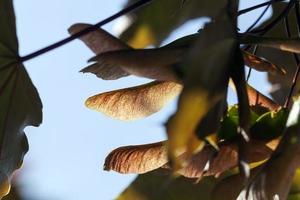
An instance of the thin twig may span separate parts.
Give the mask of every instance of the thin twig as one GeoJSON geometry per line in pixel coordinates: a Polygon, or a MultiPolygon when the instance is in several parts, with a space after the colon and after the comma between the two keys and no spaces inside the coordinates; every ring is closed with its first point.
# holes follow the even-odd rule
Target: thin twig
{"type": "MultiPolygon", "coordinates": [[[[293,54],[297,67],[296,71],[293,78],[291,87],[288,95],[284,105],[285,108],[289,107],[293,93],[295,89],[296,84],[299,76],[300,70],[300,62],[299,58],[297,54],[293,53],[293,54]]],[[[295,11],[297,23],[298,35],[299,38],[300,36],[300,15],[299,2],[297,1],[295,5],[295,11]]],[[[288,17],[285,17],[285,22],[286,32],[289,38],[291,37],[291,33],[289,24],[288,17]]]]}
{"type": "MultiPolygon", "coordinates": [[[[252,68],[249,68],[249,69],[246,80],[248,82],[250,78],[252,70],[252,68]]],[[[252,53],[254,55],[256,55],[258,49],[258,45],[255,45],[252,53]]]]}
{"type": "Polygon", "coordinates": [[[248,28],[245,32],[246,33],[247,33],[253,29],[258,23],[266,13],[270,6],[270,3],[263,11],[253,24],[249,27],[248,28]]]}
{"type": "MultiPolygon", "coordinates": [[[[250,26],[248,28],[245,32],[246,33],[250,32],[259,22],[266,13],[269,8],[271,4],[269,4],[263,11],[253,24],[250,26]]],[[[249,69],[246,80],[248,82],[250,78],[252,70],[252,68],[249,68],[249,69]]],[[[255,45],[253,50],[252,54],[256,55],[256,53],[258,49],[258,45],[255,45]]],[[[250,44],[247,49],[246,47],[245,50],[248,50],[251,46],[250,44]]]]}
{"type": "MultiPolygon", "coordinates": [[[[264,35],[269,31],[276,25],[286,16],[287,16],[289,12],[294,5],[295,4],[295,0],[291,0],[288,4],[278,16],[268,24],[264,27],[264,28],[251,31],[249,32],[253,34],[259,34],[257,35],[262,36],[264,35]]],[[[247,45],[244,49],[245,50],[247,50],[251,48],[251,45],[247,45]]]]}
{"type": "Polygon", "coordinates": [[[242,15],[248,12],[252,11],[256,9],[258,9],[265,6],[269,6],[274,3],[281,2],[285,1],[283,0],[270,0],[270,1],[259,4],[245,9],[239,11],[238,14],[238,15],[242,15]]]}
{"type": "Polygon", "coordinates": [[[135,3],[107,18],[96,24],[81,31],[62,40],[55,43],[30,54],[22,57],[19,59],[23,62],[24,62],[36,57],[48,52],[64,45],[84,35],[96,30],[98,28],[132,11],[143,6],[152,1],[153,0],[139,0],[139,1],[135,3]]]}
{"type": "MultiPolygon", "coordinates": [[[[249,27],[248,28],[245,32],[246,33],[247,33],[253,29],[258,23],[266,13],[269,8],[271,4],[269,4],[263,11],[253,24],[249,27]]],[[[246,80],[248,82],[250,78],[252,70],[252,68],[249,68],[249,69],[246,80]]],[[[255,55],[258,49],[258,45],[255,45],[252,53],[253,54],[255,55]]],[[[249,46],[244,49],[247,50],[252,46],[250,44],[249,46]]]]}
{"type": "Polygon", "coordinates": [[[263,35],[267,33],[269,31],[276,25],[286,16],[287,16],[289,12],[294,5],[295,4],[295,0],[291,0],[281,13],[272,21],[267,25],[264,28],[255,30],[250,32],[253,33],[257,33],[262,36],[263,35]]]}

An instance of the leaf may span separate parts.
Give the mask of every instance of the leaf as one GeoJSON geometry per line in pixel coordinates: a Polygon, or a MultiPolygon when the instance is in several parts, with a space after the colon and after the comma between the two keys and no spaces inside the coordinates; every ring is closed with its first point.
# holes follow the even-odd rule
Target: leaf
{"type": "Polygon", "coordinates": [[[235,31],[234,26],[231,21],[227,19],[214,22],[206,26],[195,45],[190,51],[187,60],[182,64],[186,68],[180,67],[183,74],[184,88],[179,98],[178,107],[176,113],[168,120],[166,128],[167,128],[169,152],[170,159],[174,162],[174,170],[180,169],[183,163],[178,160],[178,156],[184,151],[188,151],[188,156],[198,150],[200,145],[202,145],[201,141],[194,142],[198,140],[195,136],[196,129],[198,125],[203,119],[212,107],[219,101],[225,98],[229,77],[229,67],[233,58],[233,52],[237,46],[234,38],[235,36],[235,31]]]}
{"type": "MultiPolygon", "coordinates": [[[[242,178],[240,174],[234,174],[236,175],[229,176],[220,181],[215,187],[212,193],[213,198],[211,199],[219,200],[217,199],[229,200],[236,199],[243,188],[243,183],[244,179],[242,178]],[[226,192],[226,196],[224,196],[225,191],[226,192]]],[[[289,194],[287,200],[298,200],[299,198],[299,180],[300,176],[299,169],[297,169],[296,173],[293,179],[292,186],[289,192],[289,194]]],[[[251,178],[255,177],[260,171],[262,168],[261,166],[251,170],[251,178]]]]}
{"type": "Polygon", "coordinates": [[[116,68],[118,67],[129,74],[152,79],[163,81],[167,81],[180,82],[180,81],[175,72],[172,66],[181,60],[187,48],[182,47],[178,48],[169,48],[149,49],[129,50],[125,50],[113,51],[101,54],[91,59],[91,61],[96,61],[96,63],[82,70],[85,71],[98,71],[98,69],[107,68],[116,68]]]}
{"type": "MultiPolygon", "coordinates": [[[[99,29],[85,35],[80,38],[94,53],[98,55],[99,54],[111,51],[126,49],[132,49],[128,45],[104,30],[99,28],[99,29]]],[[[90,67],[83,70],[80,72],[90,72],[95,74],[100,78],[107,80],[112,80],[120,78],[126,76],[128,76],[128,73],[127,73],[117,66],[113,67],[115,66],[105,67],[97,66],[96,68],[94,67],[90,67]]],[[[73,35],[78,32],[91,26],[90,24],[73,24],[69,29],[69,33],[73,35]]]]}
{"type": "Polygon", "coordinates": [[[166,146],[165,148],[164,142],[160,142],[156,143],[148,144],[144,145],[140,145],[121,147],[113,151],[106,157],[104,167],[105,170],[112,170],[116,171],[120,173],[136,173],[140,174],[148,172],[158,168],[162,166],[168,162],[167,155],[166,146]]]}
{"type": "MultiPolygon", "coordinates": [[[[238,105],[232,105],[234,106],[230,106],[225,116],[224,115],[220,125],[220,128],[217,133],[219,139],[227,141],[233,140],[237,138],[238,134],[239,118],[239,114],[238,109],[239,111],[238,105]]],[[[251,127],[256,121],[259,116],[260,116],[261,112],[265,113],[265,110],[263,109],[259,106],[251,106],[250,109],[250,118],[249,123],[251,127]]]]}
{"type": "Polygon", "coordinates": [[[196,129],[196,133],[198,137],[198,138],[203,139],[207,136],[217,133],[218,130],[221,124],[220,123],[222,117],[226,109],[227,104],[226,99],[222,99],[212,108],[198,125],[198,126],[196,129]]]}
{"type": "Polygon", "coordinates": [[[174,179],[170,179],[170,175],[163,173],[165,172],[161,170],[157,170],[150,173],[139,175],[121,194],[116,200],[179,200],[198,200],[200,196],[202,200],[210,200],[211,191],[218,180],[212,177],[205,179],[199,183],[195,183],[194,180],[181,177],[174,179]]]}
{"type": "Polygon", "coordinates": [[[0,199],[9,192],[10,184],[10,180],[13,172],[21,166],[25,154],[28,150],[28,142],[23,130],[27,126],[38,126],[42,121],[42,104],[37,91],[30,79],[23,65],[19,63],[18,46],[15,24],[15,18],[12,0],[2,0],[0,3],[0,25],[1,29],[0,34],[0,199]]]}
{"type": "Polygon", "coordinates": [[[262,139],[266,139],[266,140],[275,138],[283,134],[285,128],[286,122],[288,115],[288,111],[285,109],[281,109],[277,111],[271,111],[266,113],[258,118],[255,124],[252,126],[250,131],[253,138],[262,139]]]}
{"type": "Polygon", "coordinates": [[[240,42],[243,44],[257,44],[265,47],[269,47],[274,48],[293,53],[300,53],[300,39],[298,38],[288,38],[290,39],[282,38],[271,38],[259,36],[251,35],[244,35],[240,38],[240,42]]]}
{"type": "Polygon", "coordinates": [[[187,47],[185,48],[189,47],[193,46],[193,45],[197,40],[199,36],[201,33],[201,31],[200,31],[197,33],[193,34],[184,36],[184,37],[179,38],[164,46],[161,48],[172,48],[187,47]]]}
{"type": "Polygon", "coordinates": [[[12,184],[12,186],[11,190],[9,194],[2,199],[4,200],[24,200],[23,194],[22,196],[21,194],[19,185],[15,183],[16,184],[12,184]]]}
{"type": "MultiPolygon", "coordinates": [[[[212,192],[212,200],[220,200],[218,199],[226,200],[230,200],[237,199],[238,196],[241,191],[242,191],[245,179],[244,178],[241,174],[235,174],[225,178],[218,183],[217,183],[212,192]],[[227,193],[226,194],[226,195],[223,194],[227,193]]],[[[251,170],[251,174],[250,178],[251,178],[257,174],[261,168],[262,167],[258,167],[251,170]]]]}
{"type": "Polygon", "coordinates": [[[294,175],[297,169],[300,165],[300,140],[299,136],[300,126],[300,108],[300,99],[298,96],[289,115],[287,123],[287,128],[281,140],[279,145],[273,155],[254,179],[250,181],[246,188],[240,193],[239,197],[245,199],[271,199],[276,196],[280,199],[286,199],[292,183],[294,175]]]}
{"type": "Polygon", "coordinates": [[[109,92],[102,93],[91,97],[86,100],[86,106],[91,109],[101,112],[113,118],[123,120],[134,120],[146,117],[160,110],[161,109],[181,92],[182,86],[178,84],[170,82],[165,82],[155,81],[150,83],[134,87],[117,90],[109,92]]]}
{"type": "MultiPolygon", "coordinates": [[[[190,0],[182,4],[182,0],[161,0],[159,1],[152,1],[149,5],[142,8],[137,11],[126,16],[126,17],[130,19],[130,24],[127,28],[121,35],[121,39],[125,40],[132,46],[136,48],[142,48],[152,44],[153,45],[158,45],[174,30],[189,20],[205,16],[213,17],[219,14],[220,11],[226,8],[226,0],[190,0]]],[[[129,0],[127,4],[131,4],[135,0],[129,0]]]]}
{"type": "Polygon", "coordinates": [[[243,51],[243,54],[245,65],[258,71],[264,72],[268,72],[272,74],[285,75],[286,73],[286,71],[282,68],[281,68],[267,60],[263,58],[257,56],[246,51],[243,51]]]}

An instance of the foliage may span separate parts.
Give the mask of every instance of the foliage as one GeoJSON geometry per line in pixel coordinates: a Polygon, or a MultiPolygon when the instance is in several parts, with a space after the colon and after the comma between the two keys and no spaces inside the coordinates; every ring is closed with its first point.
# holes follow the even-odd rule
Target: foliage
{"type": "MultiPolygon", "coordinates": [[[[245,10],[238,10],[239,0],[170,0],[152,1],[141,0],[136,3],[140,9],[135,12],[128,14],[130,6],[114,16],[95,25],[83,24],[73,24],[69,30],[71,37],[39,51],[21,58],[19,57],[12,0],[0,0],[0,25],[3,30],[0,34],[0,170],[0,198],[8,193],[11,174],[22,164],[22,159],[28,148],[26,137],[22,130],[29,125],[38,126],[42,119],[42,106],[38,94],[29,77],[22,63],[77,38],[81,39],[96,55],[89,60],[90,64],[80,71],[87,73],[91,73],[104,80],[113,80],[132,75],[154,80],[144,85],[101,93],[88,98],[85,103],[87,107],[119,120],[136,120],[144,118],[160,110],[175,98],[179,97],[176,111],[168,120],[165,126],[168,139],[156,143],[121,147],[114,150],[106,157],[104,169],[125,173],[141,174],[117,199],[121,200],[132,199],[196,199],[200,197],[204,199],[299,199],[299,180],[300,150],[299,135],[300,97],[296,95],[298,86],[297,79],[300,69],[300,61],[298,57],[300,50],[299,32],[300,28],[300,9],[298,0],[284,2],[274,0],[245,10]],[[267,97],[248,84],[245,74],[245,66],[258,71],[268,73],[271,83],[279,85],[272,94],[279,103],[267,97]],[[239,15],[257,8],[271,5],[274,11],[270,19],[253,29],[260,18],[245,32],[239,32],[237,22],[239,15]],[[164,46],[159,45],[175,29],[189,20],[208,16],[211,20],[198,32],[178,39],[164,46]],[[125,14],[132,22],[121,35],[119,39],[97,26],[125,14]],[[228,84],[235,90],[238,98],[238,104],[228,106],[227,101],[228,84]],[[283,20],[285,32],[278,26],[283,20]],[[291,64],[290,58],[295,59],[296,66],[291,64]],[[293,94],[295,98],[292,109],[291,104],[293,94]],[[295,73],[290,67],[298,67],[295,73]],[[149,1],[149,5],[140,7],[149,1]],[[278,95],[284,93],[287,98],[278,95]],[[198,184],[192,184],[196,179],[198,184]]],[[[134,2],[129,0],[128,6],[134,2]]]]}

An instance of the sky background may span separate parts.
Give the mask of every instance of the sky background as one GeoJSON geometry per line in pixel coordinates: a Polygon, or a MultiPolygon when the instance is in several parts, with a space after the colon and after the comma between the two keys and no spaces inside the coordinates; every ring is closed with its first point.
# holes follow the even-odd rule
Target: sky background
{"type": "MultiPolygon", "coordinates": [[[[29,140],[30,149],[25,158],[24,166],[19,175],[23,191],[26,196],[39,200],[112,200],[134,179],[135,175],[121,175],[114,172],[104,172],[102,168],[106,155],[112,150],[121,146],[154,142],[165,139],[163,124],[174,111],[176,105],[175,101],[160,112],[142,120],[131,122],[124,122],[111,119],[102,114],[88,109],[84,106],[84,102],[87,97],[107,91],[136,85],[150,81],[145,79],[132,77],[126,78],[116,81],[104,81],[97,78],[93,75],[82,74],[77,72],[87,65],[87,60],[94,55],[79,39],[56,50],[29,61],[25,63],[28,71],[40,94],[44,107],[44,123],[38,128],[27,128],[26,132],[29,140]]],[[[72,24],[80,22],[95,23],[120,10],[124,4],[126,0],[77,0],[53,0],[49,1],[31,0],[14,0],[17,20],[17,25],[21,56],[25,55],[68,36],[67,30],[72,24]]],[[[193,20],[174,32],[165,42],[169,42],[181,36],[194,33],[198,30],[203,20],[193,20]]],[[[249,80],[263,92],[269,89],[263,73],[256,73],[249,80]]],[[[241,30],[245,30],[263,10],[259,9],[251,14],[241,17],[239,23],[241,30]]],[[[112,33],[121,25],[116,21],[102,27],[112,33]]],[[[249,1],[241,0],[241,9],[264,1],[249,1]]],[[[234,93],[230,92],[230,103],[235,101],[234,93]]]]}

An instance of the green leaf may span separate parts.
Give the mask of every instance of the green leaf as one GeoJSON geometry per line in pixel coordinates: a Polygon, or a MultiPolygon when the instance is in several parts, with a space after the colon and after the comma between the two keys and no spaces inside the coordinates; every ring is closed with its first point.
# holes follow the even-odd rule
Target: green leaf
{"type": "Polygon", "coordinates": [[[290,189],[292,185],[294,175],[296,171],[300,165],[300,139],[299,135],[300,127],[299,118],[300,120],[300,108],[299,110],[300,98],[297,97],[289,115],[287,123],[287,127],[279,144],[276,150],[271,157],[256,176],[249,183],[245,189],[241,192],[239,197],[243,199],[272,199],[277,196],[280,199],[287,199],[290,189]]]}
{"type": "Polygon", "coordinates": [[[271,111],[264,114],[257,119],[256,123],[252,126],[250,130],[251,134],[252,137],[258,139],[264,139],[268,140],[273,139],[283,134],[285,127],[288,115],[288,111],[285,109],[281,109],[277,111],[271,111]]]}
{"type": "MultiPolygon", "coordinates": [[[[153,1],[148,5],[140,9],[136,12],[132,14],[126,15],[131,21],[131,23],[127,29],[122,33],[121,38],[128,42],[132,46],[136,48],[142,48],[151,44],[156,45],[160,44],[171,32],[189,20],[205,16],[214,17],[219,14],[221,10],[225,9],[227,1],[223,0],[190,0],[182,4],[182,0],[160,0],[158,1],[153,1]]],[[[129,0],[127,4],[131,4],[135,0],[129,0]]]]}
{"type": "Polygon", "coordinates": [[[6,195],[9,191],[10,184],[9,183],[13,172],[21,166],[25,154],[28,150],[28,142],[23,130],[27,126],[38,126],[42,121],[42,105],[37,91],[30,79],[23,65],[19,63],[18,46],[15,24],[15,19],[12,0],[2,0],[0,3],[0,25],[1,29],[0,34],[0,198],[6,195]]]}
{"type": "Polygon", "coordinates": [[[170,175],[163,173],[165,172],[161,170],[157,170],[150,173],[143,174],[138,176],[130,185],[127,189],[125,189],[122,193],[116,200],[198,200],[201,196],[201,200],[210,200],[211,192],[214,186],[217,182],[217,179],[211,177],[203,179],[200,183],[195,183],[195,180],[181,177],[175,179],[171,179],[170,175]]]}
{"type": "MultiPolygon", "coordinates": [[[[228,110],[226,115],[224,116],[222,122],[221,120],[221,125],[219,131],[218,129],[218,134],[217,134],[220,139],[225,139],[226,141],[231,140],[237,137],[238,133],[237,131],[239,123],[239,116],[238,105],[232,105],[234,106],[230,106],[228,110]]],[[[259,112],[264,112],[264,110],[262,111],[260,106],[251,106],[250,109],[250,119],[249,123],[251,127],[256,121],[259,117],[261,113],[259,112]]]]}

